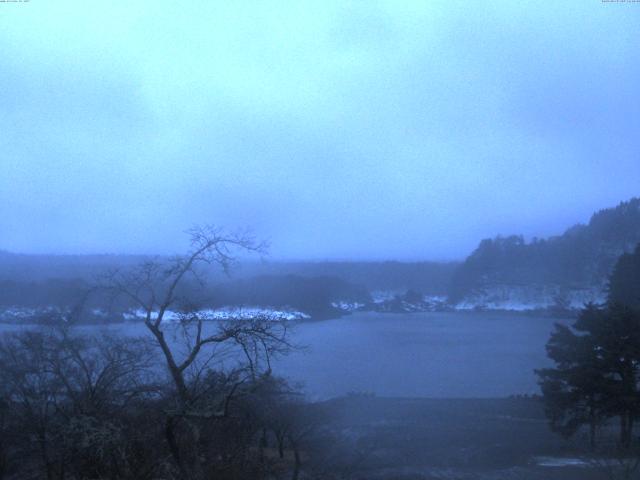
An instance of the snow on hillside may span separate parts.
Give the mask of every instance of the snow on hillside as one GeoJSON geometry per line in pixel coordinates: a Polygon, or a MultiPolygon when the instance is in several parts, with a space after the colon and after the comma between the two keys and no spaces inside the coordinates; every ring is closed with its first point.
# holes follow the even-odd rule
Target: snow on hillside
{"type": "Polygon", "coordinates": [[[558,286],[548,285],[528,285],[524,286],[502,285],[496,285],[469,295],[453,307],[458,310],[471,310],[475,309],[496,310],[523,311],[552,309],[573,310],[578,310],[582,308],[588,303],[600,304],[606,301],[605,286],[569,290],[558,286]]]}

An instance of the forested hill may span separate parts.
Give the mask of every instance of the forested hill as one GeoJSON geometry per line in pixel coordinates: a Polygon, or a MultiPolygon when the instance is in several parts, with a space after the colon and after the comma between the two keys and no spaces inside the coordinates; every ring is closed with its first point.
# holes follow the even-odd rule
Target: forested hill
{"type": "Polygon", "coordinates": [[[640,198],[634,198],[613,208],[601,210],[594,214],[587,225],[579,224],[568,229],[564,234],[546,239],[535,239],[528,243],[520,236],[498,237],[481,241],[478,247],[455,272],[449,292],[450,300],[458,302],[470,299],[501,300],[510,295],[513,302],[519,294],[527,297],[527,301],[547,302],[551,299],[534,298],[551,295],[556,297],[555,301],[568,301],[572,295],[589,300],[595,300],[604,293],[608,277],[617,259],[621,254],[632,251],[640,241],[640,198]]]}

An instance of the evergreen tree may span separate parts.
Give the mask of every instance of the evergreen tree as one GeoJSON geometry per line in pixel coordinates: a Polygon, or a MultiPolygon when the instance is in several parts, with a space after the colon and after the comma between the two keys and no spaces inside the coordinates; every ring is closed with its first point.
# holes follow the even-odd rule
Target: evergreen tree
{"type": "Polygon", "coordinates": [[[622,255],[618,260],[611,275],[609,285],[609,299],[610,303],[617,303],[640,309],[640,245],[639,243],[634,252],[622,255]]]}
{"type": "Polygon", "coordinates": [[[589,304],[571,327],[557,324],[547,345],[547,353],[557,366],[537,371],[544,397],[546,412],[553,430],[566,436],[571,436],[584,425],[589,425],[592,445],[594,444],[597,425],[609,418],[620,417],[620,445],[627,448],[631,443],[634,422],[640,415],[640,245],[633,254],[624,255],[618,260],[611,278],[608,305],[603,309],[589,304]]]}
{"type": "Polygon", "coordinates": [[[593,339],[581,332],[581,334],[575,333],[582,325],[591,323],[591,319],[602,317],[604,313],[591,304],[582,313],[573,329],[557,323],[547,346],[547,354],[556,364],[556,368],[541,369],[536,372],[540,378],[540,383],[545,403],[545,410],[552,430],[568,438],[575,434],[584,424],[589,426],[591,447],[595,447],[596,429],[610,415],[609,384],[601,359],[593,347],[593,339]]]}

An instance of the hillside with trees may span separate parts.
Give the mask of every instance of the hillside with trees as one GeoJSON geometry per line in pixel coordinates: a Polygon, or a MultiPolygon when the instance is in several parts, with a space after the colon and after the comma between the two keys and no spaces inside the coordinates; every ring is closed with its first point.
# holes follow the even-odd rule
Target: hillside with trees
{"type": "Polygon", "coordinates": [[[600,210],[594,214],[587,225],[578,224],[568,229],[564,234],[546,239],[534,239],[528,243],[522,236],[515,235],[482,240],[476,249],[455,272],[449,291],[450,300],[454,302],[469,301],[489,303],[503,301],[515,301],[544,304],[548,306],[553,303],[566,304],[576,303],[579,308],[584,301],[603,301],[608,277],[619,256],[632,251],[640,241],[640,198],[634,198],[613,208],[600,210]]]}

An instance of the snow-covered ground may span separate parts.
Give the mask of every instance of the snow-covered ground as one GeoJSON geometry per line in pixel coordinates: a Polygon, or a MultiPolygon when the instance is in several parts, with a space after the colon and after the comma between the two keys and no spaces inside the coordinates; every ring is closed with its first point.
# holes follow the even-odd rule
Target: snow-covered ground
{"type": "Polygon", "coordinates": [[[349,312],[357,311],[363,309],[366,305],[366,304],[359,302],[337,301],[339,302],[331,302],[331,306],[338,309],[342,311],[349,312]]]}
{"type": "MultiPolygon", "coordinates": [[[[209,320],[266,318],[277,320],[301,320],[311,318],[306,313],[291,309],[279,309],[266,307],[250,306],[248,307],[225,307],[217,309],[207,309],[196,312],[202,319],[209,320]]],[[[36,308],[12,306],[0,310],[0,323],[38,323],[48,318],[68,320],[71,311],[52,306],[48,306],[36,308]]],[[[96,321],[108,321],[109,317],[118,318],[119,314],[111,314],[103,309],[95,308],[87,313],[96,321]]],[[[141,320],[145,318],[145,312],[141,310],[136,310],[123,313],[122,318],[127,321],[141,320]]],[[[175,311],[169,310],[164,313],[163,321],[170,322],[184,318],[185,314],[175,311]]],[[[157,316],[157,311],[152,314],[153,318],[157,316]]]]}
{"type": "Polygon", "coordinates": [[[552,467],[556,468],[561,467],[587,467],[591,466],[590,463],[581,458],[563,457],[534,457],[534,463],[539,466],[544,467],[552,467]]]}
{"type": "Polygon", "coordinates": [[[442,295],[424,295],[420,297],[401,291],[377,291],[371,292],[374,310],[399,312],[469,310],[508,311],[520,312],[548,310],[566,311],[571,310],[580,310],[588,303],[603,304],[606,300],[606,291],[604,285],[582,288],[571,289],[557,285],[493,285],[469,295],[463,300],[455,304],[450,304],[446,296],[442,295]]]}
{"type": "Polygon", "coordinates": [[[394,290],[376,290],[369,293],[372,299],[374,304],[378,304],[393,300],[396,296],[401,295],[405,293],[404,291],[394,290]]]}
{"type": "Polygon", "coordinates": [[[605,286],[597,286],[586,288],[567,289],[554,285],[528,285],[524,286],[502,285],[496,285],[485,288],[480,292],[470,295],[453,307],[457,310],[473,310],[477,309],[492,310],[524,311],[553,309],[578,310],[590,302],[598,304],[606,302],[605,286]]]}
{"type": "MultiPolygon", "coordinates": [[[[192,313],[205,320],[251,319],[260,318],[268,318],[276,320],[290,320],[288,321],[307,319],[311,317],[303,312],[291,309],[278,309],[266,307],[252,306],[246,307],[224,307],[216,309],[205,309],[192,313]]],[[[163,321],[168,322],[174,322],[189,317],[190,313],[183,313],[171,310],[167,310],[163,317],[163,321]]],[[[136,310],[124,314],[126,320],[144,319],[146,314],[143,310],[136,310]]],[[[157,318],[157,312],[152,312],[152,318],[157,318]]]]}
{"type": "Polygon", "coordinates": [[[373,310],[380,312],[403,313],[416,312],[439,311],[447,309],[447,300],[446,296],[436,295],[423,295],[413,291],[376,291],[371,294],[373,301],[373,310]]]}
{"type": "Polygon", "coordinates": [[[42,319],[54,317],[65,316],[69,314],[70,312],[55,306],[33,307],[25,307],[11,306],[4,309],[0,308],[0,322],[9,323],[14,323],[27,322],[34,319],[42,319]]]}

